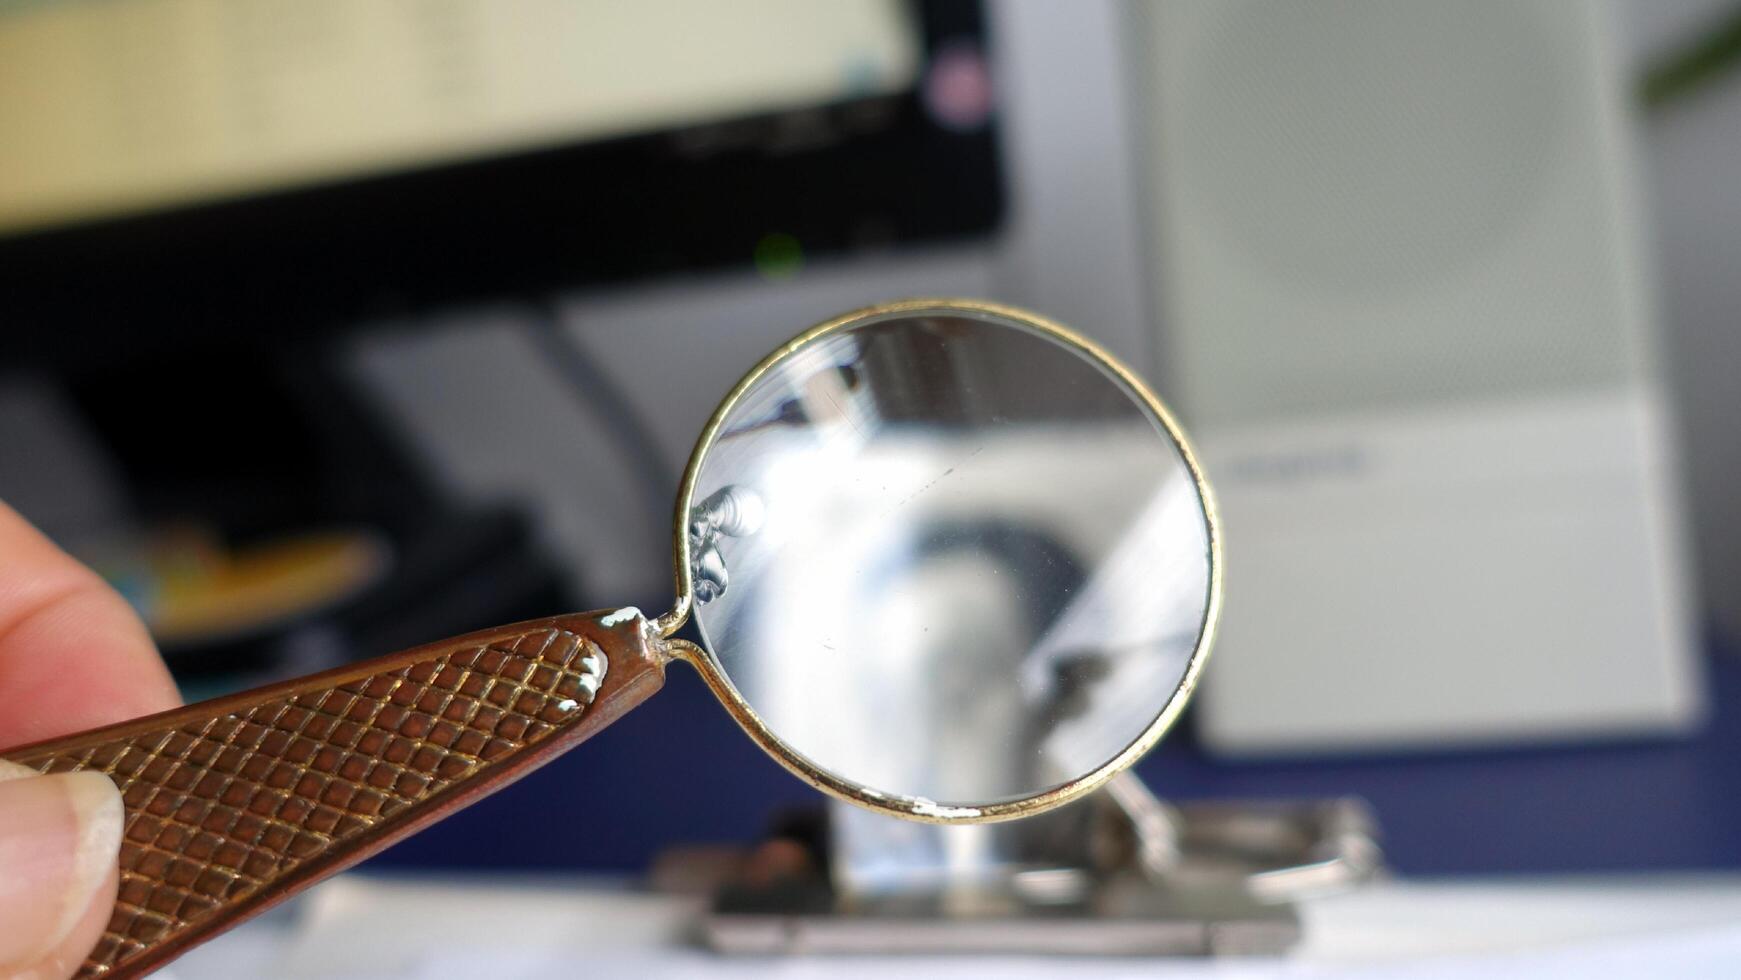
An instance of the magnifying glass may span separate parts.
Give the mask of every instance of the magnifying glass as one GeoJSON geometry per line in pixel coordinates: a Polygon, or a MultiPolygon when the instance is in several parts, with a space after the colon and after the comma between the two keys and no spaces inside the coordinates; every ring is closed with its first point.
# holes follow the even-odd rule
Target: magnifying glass
{"type": "Polygon", "coordinates": [[[1210,647],[1220,606],[1221,553],[1213,500],[1183,433],[1151,391],[1104,351],[1066,328],[1024,311],[977,301],[918,299],[873,306],[819,324],[772,352],[728,393],[702,432],[680,485],[674,539],[676,603],[655,618],[630,608],[557,616],[468,634],[322,673],[15,750],[6,757],[45,772],[97,769],[115,778],[127,809],[117,910],[82,973],[134,977],[511,781],[597,732],[659,689],[669,661],[689,662],[747,734],[796,776],[828,794],[884,814],[940,824],[1000,821],[1040,813],[1090,793],[1154,746],[1186,705],[1210,647]],[[703,644],[674,637],[693,616],[703,644]]]}

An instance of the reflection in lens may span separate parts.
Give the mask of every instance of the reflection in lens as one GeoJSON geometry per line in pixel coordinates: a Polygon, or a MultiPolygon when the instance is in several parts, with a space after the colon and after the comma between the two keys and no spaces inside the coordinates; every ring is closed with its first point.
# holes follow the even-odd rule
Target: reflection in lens
{"type": "Polygon", "coordinates": [[[822,768],[881,793],[964,807],[1028,797],[1099,768],[1144,733],[1178,689],[1202,634],[1210,590],[1208,526],[1202,498],[1179,449],[1142,399],[1099,362],[1039,331],[989,313],[941,310],[876,316],[803,346],[761,375],[734,405],[700,466],[688,531],[699,628],[730,681],[781,740],[822,768]]]}

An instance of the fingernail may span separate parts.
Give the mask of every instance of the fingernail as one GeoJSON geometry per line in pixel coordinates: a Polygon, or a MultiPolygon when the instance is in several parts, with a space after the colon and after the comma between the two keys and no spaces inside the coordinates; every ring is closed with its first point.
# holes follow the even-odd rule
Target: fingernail
{"type": "Polygon", "coordinates": [[[54,950],[81,919],[116,862],[124,818],[120,794],[108,776],[94,772],[23,776],[16,765],[0,763],[0,970],[28,966],[54,950]]]}

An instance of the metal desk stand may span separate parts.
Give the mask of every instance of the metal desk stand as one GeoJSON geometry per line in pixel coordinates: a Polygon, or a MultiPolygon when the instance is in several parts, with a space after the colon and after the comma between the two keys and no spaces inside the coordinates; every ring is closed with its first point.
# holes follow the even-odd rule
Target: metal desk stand
{"type": "Polygon", "coordinates": [[[1156,800],[1134,774],[1124,773],[1098,795],[1052,815],[1015,824],[947,828],[907,823],[835,806],[814,815],[825,833],[790,832],[772,837],[761,854],[785,853],[783,861],[749,861],[718,890],[702,926],[706,943],[723,952],[743,954],[975,952],[1094,955],[1238,955],[1283,953],[1302,938],[1297,902],[1355,887],[1381,871],[1382,859],[1371,812],[1358,800],[1169,804],[1156,800]]]}

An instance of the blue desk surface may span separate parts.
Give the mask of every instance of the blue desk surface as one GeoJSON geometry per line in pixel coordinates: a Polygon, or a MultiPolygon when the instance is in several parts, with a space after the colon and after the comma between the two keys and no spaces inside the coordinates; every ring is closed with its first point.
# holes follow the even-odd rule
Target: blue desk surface
{"type": "MultiPolygon", "coordinates": [[[[1400,757],[1231,764],[1212,760],[1194,742],[1187,722],[1137,767],[1157,793],[1175,798],[1363,796],[1381,820],[1389,860],[1401,873],[1547,873],[1594,870],[1674,870],[1741,867],[1741,657],[1720,649],[1709,660],[1712,713],[1705,731],[1691,740],[1400,757]]],[[[431,828],[374,860],[377,866],[490,869],[642,869],[661,850],[676,843],[753,841],[775,807],[814,801],[818,796],[768,758],[741,732],[687,666],[672,665],[665,689],[596,738],[519,783],[431,828]]]]}

